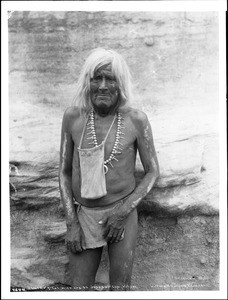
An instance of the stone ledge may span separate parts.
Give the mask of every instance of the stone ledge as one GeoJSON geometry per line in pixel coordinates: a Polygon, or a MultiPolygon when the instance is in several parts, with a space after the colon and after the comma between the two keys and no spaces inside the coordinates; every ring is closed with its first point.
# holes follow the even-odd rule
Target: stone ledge
{"type": "MultiPolygon", "coordinates": [[[[163,145],[157,147],[157,155],[159,163],[160,171],[160,176],[156,182],[154,187],[164,188],[181,185],[188,185],[199,182],[202,178],[202,170],[204,170],[204,164],[203,160],[204,150],[204,143],[200,137],[196,137],[192,137],[167,143],[163,143],[163,145]]],[[[136,166],[136,170],[137,176],[141,178],[143,176],[144,172],[142,165],[140,161],[139,157],[137,157],[136,166]]]]}
{"type": "MultiPolygon", "coordinates": [[[[194,136],[183,140],[177,140],[158,147],[157,152],[160,168],[160,177],[156,182],[155,186],[139,206],[139,211],[141,212],[165,216],[178,216],[182,214],[193,215],[214,215],[218,214],[218,183],[214,181],[213,186],[204,179],[210,175],[209,170],[205,172],[204,161],[204,143],[197,137],[194,136]]],[[[58,205],[60,202],[60,198],[58,186],[58,164],[55,159],[51,160],[47,162],[39,156],[39,161],[22,162],[11,161],[10,170],[11,198],[11,204],[19,209],[38,209],[47,205],[58,205]]],[[[137,158],[135,175],[137,183],[141,181],[144,175],[144,171],[139,158],[137,158]]],[[[63,210],[60,203],[60,210],[63,210]]]]}
{"type": "Polygon", "coordinates": [[[62,223],[58,222],[57,224],[53,224],[53,226],[49,231],[45,232],[43,236],[45,241],[49,243],[64,243],[65,241],[66,228],[66,224],[65,219],[62,223]]]}
{"type": "Polygon", "coordinates": [[[144,200],[140,203],[138,207],[138,211],[147,214],[153,215],[159,217],[177,217],[186,215],[191,216],[197,216],[202,215],[211,216],[219,214],[219,206],[215,195],[211,196],[211,192],[203,191],[204,187],[202,182],[188,187],[176,187],[164,190],[158,189],[156,188],[148,194],[144,200]]]}

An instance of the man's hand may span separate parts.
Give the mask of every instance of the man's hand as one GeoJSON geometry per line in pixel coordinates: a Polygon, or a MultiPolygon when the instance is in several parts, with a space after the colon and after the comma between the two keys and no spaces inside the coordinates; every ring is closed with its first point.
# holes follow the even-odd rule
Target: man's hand
{"type": "Polygon", "coordinates": [[[67,232],[65,242],[68,250],[69,250],[74,253],[82,252],[83,250],[83,246],[85,245],[84,234],[80,225],[78,222],[72,224],[67,227],[67,232]]]}
{"type": "Polygon", "coordinates": [[[100,224],[105,228],[104,237],[105,238],[107,242],[111,243],[118,242],[122,239],[123,239],[124,230],[126,221],[126,215],[122,213],[120,211],[112,214],[112,215],[105,218],[100,221],[99,224],[100,224]]]}

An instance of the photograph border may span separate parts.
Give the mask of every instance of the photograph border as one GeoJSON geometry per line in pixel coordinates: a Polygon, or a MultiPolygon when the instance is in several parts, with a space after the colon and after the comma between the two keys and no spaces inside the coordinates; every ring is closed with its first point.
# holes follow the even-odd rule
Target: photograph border
{"type": "Polygon", "coordinates": [[[227,10],[226,1],[119,1],[117,6],[114,1],[31,1],[3,1],[1,14],[2,28],[2,116],[2,224],[2,299],[75,299],[75,292],[22,292],[20,293],[10,292],[10,224],[9,195],[9,179],[8,175],[9,151],[9,126],[8,79],[8,18],[16,11],[105,11],[186,11],[219,11],[219,144],[220,172],[219,176],[220,230],[220,291],[158,291],[140,292],[136,291],[130,292],[77,292],[77,298],[86,299],[118,299],[116,298],[128,299],[226,299],[227,293],[227,158],[226,121],[226,18],[225,11],[227,10]]]}

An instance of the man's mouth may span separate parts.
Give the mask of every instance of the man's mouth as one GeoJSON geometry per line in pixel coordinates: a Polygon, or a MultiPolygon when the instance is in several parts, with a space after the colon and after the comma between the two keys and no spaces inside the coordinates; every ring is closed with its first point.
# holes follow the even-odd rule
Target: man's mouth
{"type": "Polygon", "coordinates": [[[104,98],[108,98],[111,96],[108,94],[99,94],[98,93],[97,98],[102,98],[100,99],[104,98]]]}
{"type": "Polygon", "coordinates": [[[98,93],[97,96],[109,96],[111,94],[107,93],[98,93]]]}

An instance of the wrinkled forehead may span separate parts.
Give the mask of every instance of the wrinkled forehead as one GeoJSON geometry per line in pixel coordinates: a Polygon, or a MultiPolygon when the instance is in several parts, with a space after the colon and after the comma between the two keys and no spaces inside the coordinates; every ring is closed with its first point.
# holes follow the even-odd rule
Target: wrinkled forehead
{"type": "Polygon", "coordinates": [[[106,71],[110,73],[114,73],[112,72],[112,68],[111,63],[106,63],[108,64],[100,65],[99,65],[95,68],[94,73],[94,74],[101,73],[104,71],[106,71]]]}

